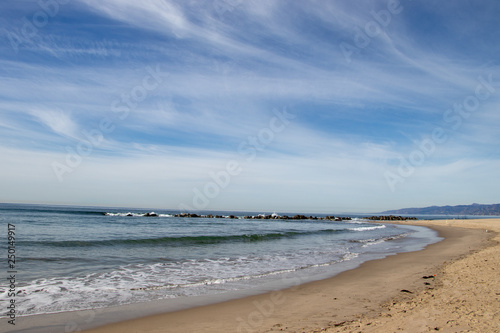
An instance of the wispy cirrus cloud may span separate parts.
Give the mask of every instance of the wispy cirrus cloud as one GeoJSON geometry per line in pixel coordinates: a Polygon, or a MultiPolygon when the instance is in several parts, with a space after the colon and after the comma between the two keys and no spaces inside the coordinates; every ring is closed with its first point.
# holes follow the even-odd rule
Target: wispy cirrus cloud
{"type": "Polygon", "coordinates": [[[41,124],[49,128],[55,133],[64,136],[71,138],[76,138],[77,134],[78,126],[72,119],[70,115],[61,110],[46,110],[36,109],[30,111],[30,114],[41,124]]]}
{"type": "MultiPolygon", "coordinates": [[[[359,210],[391,208],[429,196],[418,182],[436,190],[454,181],[475,189],[473,197],[494,198],[490,191],[481,196],[480,187],[490,188],[485,176],[470,177],[471,170],[493,171],[498,159],[497,111],[500,73],[495,12],[499,9],[494,0],[476,4],[460,1],[443,4],[437,2],[419,3],[400,1],[401,10],[392,14],[389,23],[363,47],[356,46],[355,38],[377,14],[387,9],[387,1],[335,2],[309,1],[110,1],[80,0],[61,7],[30,43],[21,43],[17,54],[9,47],[8,33],[22,34],[22,19],[41,9],[36,3],[3,2],[0,24],[4,40],[0,62],[0,136],[5,150],[39,166],[43,158],[65,163],[68,151],[75,151],[87,133],[98,130],[103,118],[113,123],[113,130],[105,133],[79,167],[65,174],[75,187],[59,183],[51,201],[65,201],[61,193],[74,193],[71,202],[91,202],[89,183],[111,184],[98,201],[111,203],[112,187],[121,189],[120,202],[176,207],[180,201],[189,202],[193,187],[204,185],[209,171],[218,170],[230,159],[239,160],[244,170],[212,204],[212,209],[258,207],[274,200],[283,208],[304,206],[304,210],[327,210],[334,202],[338,210],[357,210],[352,198],[360,198],[359,210]],[[416,193],[409,196],[393,194],[387,187],[383,174],[412,153],[424,139],[431,138],[434,128],[444,128],[448,137],[399,188],[400,193],[416,193]],[[249,163],[237,148],[266,129],[276,110],[287,109],[295,118],[258,153],[258,158],[249,163]],[[454,130],[445,112],[475,93],[479,78],[491,75],[494,92],[454,130]],[[159,68],[164,75],[162,82],[138,102],[126,103],[139,92],[149,68],[159,68]],[[348,62],[340,46],[343,41],[359,48],[348,62]],[[153,190],[144,200],[133,194],[146,185],[153,190]],[[112,108],[118,104],[129,109],[125,118],[112,108]],[[450,170],[447,180],[440,182],[445,170],[450,170]],[[475,159],[481,165],[464,168],[475,159]],[[378,189],[383,195],[375,196],[372,189],[378,189]],[[128,185],[119,185],[123,179],[129,179],[128,185]]],[[[16,173],[16,168],[5,168],[6,175],[16,173]]]]}

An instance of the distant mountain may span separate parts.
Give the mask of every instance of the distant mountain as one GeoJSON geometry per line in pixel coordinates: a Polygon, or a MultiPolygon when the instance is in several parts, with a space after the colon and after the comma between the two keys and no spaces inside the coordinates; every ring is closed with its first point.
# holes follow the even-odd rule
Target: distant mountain
{"type": "Polygon", "coordinates": [[[385,211],[380,214],[404,214],[419,215],[423,214],[427,215],[496,215],[500,215],[500,204],[474,204],[470,205],[444,206],[435,206],[420,208],[407,208],[395,210],[385,211]]]}

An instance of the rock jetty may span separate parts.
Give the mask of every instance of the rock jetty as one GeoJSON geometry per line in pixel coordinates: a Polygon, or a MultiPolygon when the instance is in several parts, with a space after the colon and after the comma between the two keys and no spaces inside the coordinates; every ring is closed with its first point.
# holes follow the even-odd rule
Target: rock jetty
{"type": "MultiPolygon", "coordinates": [[[[288,215],[281,216],[275,213],[270,215],[262,214],[251,216],[245,216],[241,218],[248,219],[253,219],[276,220],[323,220],[338,221],[351,220],[351,217],[342,217],[328,216],[322,217],[301,215],[287,216],[288,215]]],[[[222,216],[224,215],[214,215],[210,214],[206,215],[202,215],[191,213],[183,213],[181,214],[174,214],[175,217],[203,218],[224,218],[235,219],[240,218],[234,215],[222,216]]]]}
{"type": "Polygon", "coordinates": [[[351,217],[337,217],[332,215],[322,217],[301,215],[299,214],[292,216],[285,215],[281,216],[281,215],[275,213],[271,214],[262,214],[250,216],[222,215],[187,213],[181,213],[172,215],[168,214],[159,214],[154,212],[142,213],[113,213],[103,212],[102,214],[107,216],[111,216],[148,217],[169,217],[192,218],[212,218],[223,219],[221,218],[230,219],[252,219],[275,220],[319,220],[338,221],[351,220],[351,217]]]}

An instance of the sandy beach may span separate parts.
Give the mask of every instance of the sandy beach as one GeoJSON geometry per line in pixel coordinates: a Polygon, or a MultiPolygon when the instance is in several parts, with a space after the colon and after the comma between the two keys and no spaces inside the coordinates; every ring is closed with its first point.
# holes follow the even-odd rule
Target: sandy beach
{"type": "Polygon", "coordinates": [[[116,323],[85,331],[89,333],[109,332],[113,333],[142,332],[156,333],[165,332],[394,332],[421,332],[432,330],[447,332],[473,331],[478,332],[498,332],[500,328],[500,286],[498,270],[500,266],[500,248],[499,243],[500,219],[483,220],[411,221],[412,225],[430,226],[446,239],[421,251],[397,254],[383,259],[366,262],[358,268],[344,272],[332,278],[300,285],[285,290],[179,311],[116,323]]]}
{"type": "Polygon", "coordinates": [[[468,255],[459,257],[442,265],[436,272],[436,278],[425,279],[429,284],[410,295],[403,295],[383,304],[379,313],[366,313],[355,316],[359,318],[322,330],[316,330],[312,332],[417,332],[436,331],[445,332],[500,332],[500,234],[500,219],[495,219],[483,220],[418,221],[411,223],[416,225],[437,226],[445,225],[478,230],[491,235],[490,241],[483,241],[485,247],[474,250],[471,246],[468,255]]]}
{"type": "Polygon", "coordinates": [[[500,284],[498,270],[500,266],[500,219],[482,219],[478,220],[458,220],[414,221],[402,223],[432,227],[444,240],[428,246],[424,250],[397,254],[382,259],[365,262],[357,268],[349,270],[327,279],[306,283],[297,279],[293,288],[230,300],[220,299],[219,303],[211,304],[201,298],[172,310],[161,301],[136,304],[121,307],[22,317],[18,321],[14,330],[10,326],[7,331],[20,332],[73,332],[100,333],[223,332],[251,333],[257,332],[409,332],[441,331],[446,332],[500,332],[500,284]],[[150,315],[155,308],[157,315],[150,315]]]}

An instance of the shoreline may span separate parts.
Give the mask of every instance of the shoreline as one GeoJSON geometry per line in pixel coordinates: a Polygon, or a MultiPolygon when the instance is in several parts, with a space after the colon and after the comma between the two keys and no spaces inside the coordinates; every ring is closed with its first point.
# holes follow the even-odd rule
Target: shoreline
{"type": "Polygon", "coordinates": [[[498,276],[498,270],[500,266],[500,218],[485,220],[458,220],[436,221],[422,221],[417,225],[446,225],[461,228],[481,230],[488,234],[487,241],[477,249],[444,264],[440,268],[432,286],[419,291],[409,297],[397,297],[388,302],[382,304],[378,312],[374,315],[362,315],[337,327],[330,327],[320,332],[379,332],[396,331],[415,332],[432,331],[455,332],[500,332],[500,280],[498,276]]]}
{"type": "MultiPolygon", "coordinates": [[[[487,246],[485,242],[494,233],[486,233],[482,230],[461,229],[456,223],[446,223],[443,219],[434,221],[412,221],[408,224],[397,221],[375,221],[379,223],[393,223],[407,225],[426,226],[437,231],[444,240],[430,245],[420,251],[401,253],[384,258],[365,262],[358,267],[341,273],[328,279],[304,283],[287,289],[209,304],[171,312],[167,309],[162,309],[162,313],[128,320],[123,317],[115,317],[119,322],[98,326],[98,315],[121,315],[101,309],[25,317],[19,320],[31,319],[40,329],[55,329],[55,322],[66,321],[66,326],[60,331],[75,331],[94,326],[98,327],[82,331],[87,333],[114,332],[118,333],[137,332],[269,332],[276,331],[299,332],[319,331],[325,329],[346,327],[344,323],[351,323],[363,316],[373,317],[381,313],[383,303],[399,297],[409,297],[428,288],[423,282],[428,283],[434,287],[435,279],[422,280],[422,277],[436,274],[442,267],[445,262],[458,259],[487,246]]],[[[136,315],[140,316],[142,310],[134,304],[129,309],[137,308],[136,315]]],[[[481,226],[486,221],[495,221],[481,219],[481,226]]],[[[31,330],[16,330],[20,332],[27,332],[31,330]]],[[[147,302],[150,306],[156,303],[147,302]]]]}

